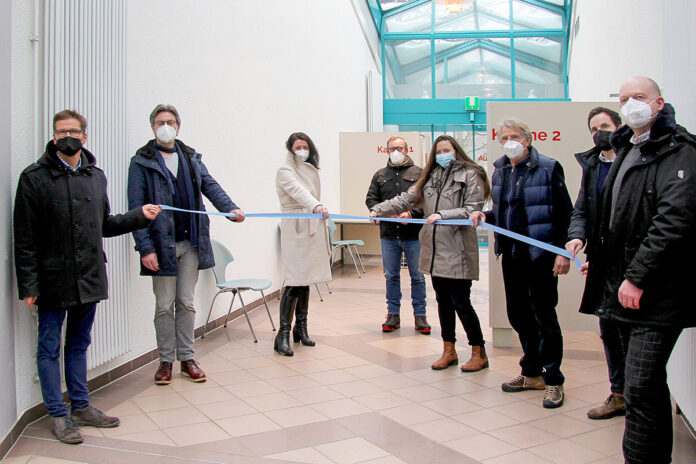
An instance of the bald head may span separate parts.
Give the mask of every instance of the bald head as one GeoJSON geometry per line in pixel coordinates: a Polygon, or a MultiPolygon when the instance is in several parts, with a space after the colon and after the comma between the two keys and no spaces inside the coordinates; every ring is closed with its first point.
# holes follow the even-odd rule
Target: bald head
{"type": "Polygon", "coordinates": [[[621,86],[619,94],[620,96],[620,103],[624,103],[628,98],[633,96],[633,94],[639,93],[652,100],[662,95],[658,84],[653,79],[642,76],[634,76],[625,81],[621,86]]]}
{"type": "MultiPolygon", "coordinates": [[[[647,77],[641,76],[636,76],[628,79],[621,85],[619,95],[619,103],[622,108],[622,115],[625,117],[628,124],[633,130],[635,134],[639,135],[649,130],[654,122],[655,115],[664,108],[665,103],[660,91],[659,87],[655,81],[647,77]],[[624,112],[624,106],[629,100],[632,99],[650,105],[652,115],[647,124],[641,126],[640,118],[632,124],[628,114],[624,112]]],[[[629,113],[635,113],[636,109],[633,106],[629,113]]]]}

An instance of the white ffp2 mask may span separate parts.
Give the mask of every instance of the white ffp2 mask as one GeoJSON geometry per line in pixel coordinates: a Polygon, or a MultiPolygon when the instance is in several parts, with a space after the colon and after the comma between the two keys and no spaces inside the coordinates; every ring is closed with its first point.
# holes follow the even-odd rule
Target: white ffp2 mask
{"type": "Polygon", "coordinates": [[[509,158],[513,160],[520,158],[524,154],[525,148],[520,142],[513,140],[508,140],[503,146],[503,151],[505,155],[509,158]]]}
{"type": "Polygon", "coordinates": [[[159,141],[166,144],[172,142],[176,138],[177,132],[175,128],[166,124],[161,126],[156,129],[156,136],[159,141]]]}
{"type": "Polygon", "coordinates": [[[309,156],[309,151],[307,150],[297,150],[293,152],[302,162],[307,161],[307,160],[309,156]]]}
{"type": "Polygon", "coordinates": [[[655,101],[655,99],[649,103],[637,100],[633,98],[629,98],[627,102],[621,107],[621,114],[629,127],[638,129],[643,127],[649,123],[653,116],[652,109],[649,105],[655,101]]]}

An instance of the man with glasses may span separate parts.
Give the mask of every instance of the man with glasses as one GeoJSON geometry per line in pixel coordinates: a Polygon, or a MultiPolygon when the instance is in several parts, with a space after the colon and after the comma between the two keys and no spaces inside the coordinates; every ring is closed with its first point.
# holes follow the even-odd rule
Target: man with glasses
{"type": "MultiPolygon", "coordinates": [[[[133,235],[141,258],[141,275],[152,275],[156,306],[154,320],[160,363],[154,377],[155,385],[165,385],[171,382],[174,358],[181,362],[181,374],[194,382],[204,382],[207,376],[194,359],[194,329],[195,321],[194,292],[199,270],[213,268],[214,258],[209,235],[209,219],[207,215],[175,211],[169,211],[161,216],[148,228],[135,231],[133,235]]],[[[185,210],[205,211],[202,195],[206,196],[219,211],[235,213],[234,222],[244,222],[244,215],[210,174],[196,151],[176,138],[181,125],[179,113],[174,106],[159,104],[150,115],[150,124],[155,137],[138,150],[131,160],[128,182],[129,205],[133,208],[151,202],[172,206],[185,210]]]]}
{"type": "Polygon", "coordinates": [[[107,298],[108,288],[102,238],[124,234],[147,226],[161,210],[159,206],[144,204],[122,215],[110,215],[106,178],[102,170],[96,167],[96,159],[83,145],[87,139],[85,118],[75,111],[64,110],[53,117],[53,137],[40,159],[22,171],[17,189],[14,214],[15,260],[19,296],[29,308],[38,305],[38,333],[37,366],[44,403],[52,420],[52,432],[62,442],[74,444],[82,442],[79,426],[116,427],[120,422],[118,418],[107,416],[89,404],[86,352],[91,342],[91,331],[97,303],[107,298]],[[71,412],[63,399],[60,367],[61,329],[67,314],[64,354],[65,381],[71,404],[71,412]]]}
{"type": "MultiPolygon", "coordinates": [[[[400,327],[400,314],[401,296],[400,277],[402,252],[405,256],[411,279],[411,296],[415,322],[415,329],[422,334],[430,334],[431,328],[426,319],[426,303],[425,278],[418,270],[420,252],[419,233],[422,225],[380,221],[380,230],[382,257],[386,281],[387,315],[382,327],[383,332],[392,332],[400,327]]],[[[382,202],[397,196],[406,191],[419,180],[422,169],[416,166],[408,155],[408,146],[405,140],[397,135],[387,140],[389,156],[386,167],[380,169],[373,176],[366,198],[366,204],[369,209],[382,202]]],[[[397,216],[404,218],[423,218],[423,209],[414,209],[397,216]]]]}
{"type": "Polygon", "coordinates": [[[626,124],[613,133],[609,141],[616,152],[615,160],[604,182],[595,228],[587,237],[587,246],[592,252],[584,266],[587,279],[580,310],[610,321],[620,327],[619,336],[625,355],[623,394],[626,406],[626,415],[623,445],[625,464],[666,464],[671,462],[673,420],[666,365],[683,329],[696,326],[696,312],[693,307],[693,264],[696,254],[691,244],[696,225],[696,138],[676,122],[675,109],[662,97],[658,84],[646,77],[632,77],[622,84],[619,91],[621,114],[626,124]]]}

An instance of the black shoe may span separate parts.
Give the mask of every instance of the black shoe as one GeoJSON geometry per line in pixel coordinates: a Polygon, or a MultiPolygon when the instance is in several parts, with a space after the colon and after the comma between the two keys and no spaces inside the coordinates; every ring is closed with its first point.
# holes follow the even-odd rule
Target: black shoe
{"type": "Polygon", "coordinates": [[[279,329],[274,341],[274,350],[283,355],[288,356],[293,356],[294,353],[291,347],[289,338],[293,316],[297,302],[297,298],[294,294],[293,289],[295,287],[286,287],[282,296],[279,309],[280,319],[279,329]]]}
{"type": "Polygon", "coordinates": [[[382,324],[382,328],[383,332],[392,332],[400,327],[400,314],[387,314],[385,322],[382,324]]]}
{"type": "Polygon", "coordinates": [[[307,325],[308,309],[309,291],[309,287],[304,287],[301,293],[297,298],[297,303],[295,309],[295,325],[293,329],[293,339],[295,343],[301,342],[305,346],[314,346],[317,344],[308,336],[307,325]]]}

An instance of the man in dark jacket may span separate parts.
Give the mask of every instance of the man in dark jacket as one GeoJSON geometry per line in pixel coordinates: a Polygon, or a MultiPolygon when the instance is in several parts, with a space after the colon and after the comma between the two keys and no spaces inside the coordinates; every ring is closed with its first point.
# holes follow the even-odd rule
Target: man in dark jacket
{"type": "Polygon", "coordinates": [[[647,77],[633,77],[620,87],[621,113],[626,124],[612,135],[611,142],[616,151],[616,159],[605,181],[598,210],[596,231],[587,237],[587,247],[591,249],[591,260],[585,264],[587,279],[581,307],[581,312],[590,312],[624,326],[628,336],[620,337],[626,353],[624,392],[626,415],[623,449],[626,463],[665,464],[671,462],[672,424],[670,397],[666,375],[666,364],[683,328],[696,326],[696,313],[693,309],[693,271],[691,267],[696,257],[692,243],[696,220],[696,138],[676,123],[673,107],[665,102],[656,83],[647,77]]]}
{"type": "MultiPolygon", "coordinates": [[[[168,211],[161,215],[146,229],[137,230],[133,234],[141,260],[141,275],[153,276],[153,290],[157,301],[154,320],[160,364],[155,374],[155,383],[161,385],[170,384],[175,356],[181,363],[181,374],[195,382],[204,382],[207,376],[194,359],[194,327],[195,323],[194,292],[199,270],[214,267],[214,258],[209,235],[209,219],[207,215],[168,211]]],[[[150,116],[151,128],[156,137],[138,150],[131,160],[128,182],[129,207],[133,208],[149,202],[190,210],[205,211],[202,195],[206,196],[219,211],[236,213],[235,222],[243,222],[244,215],[210,174],[193,148],[176,139],[181,123],[178,111],[172,105],[157,105],[150,116]]]]}
{"type": "MultiPolygon", "coordinates": [[[[596,107],[588,114],[588,126],[595,145],[592,149],[575,155],[582,168],[582,179],[580,189],[571,218],[566,247],[573,257],[581,250],[596,226],[598,204],[604,182],[615,158],[615,152],[610,143],[610,135],[621,126],[621,119],[618,113],[608,108],[596,107]]],[[[587,414],[589,419],[605,419],[625,414],[625,404],[623,396],[625,355],[619,332],[623,327],[614,321],[603,318],[599,320],[600,334],[603,342],[609,373],[611,393],[602,405],[589,410],[587,414]]],[[[586,249],[587,260],[592,262],[591,249],[586,249]]]]}
{"type": "MultiPolygon", "coordinates": [[[[516,392],[532,389],[546,389],[542,405],[548,409],[562,406],[564,399],[564,377],[560,369],[563,353],[563,340],[555,308],[558,302],[557,276],[569,272],[569,259],[496,234],[495,253],[502,256],[502,266],[508,318],[513,328],[517,331],[524,354],[520,361],[521,375],[501,385],[504,392],[516,392]]],[[[562,248],[567,240],[567,232],[572,205],[565,183],[563,169],[558,161],[540,154],[531,145],[532,135],[526,123],[514,118],[507,118],[499,124],[500,139],[505,155],[494,163],[495,169],[492,179],[493,211],[472,213],[471,218],[476,226],[481,220],[562,248]]]]}
{"type": "MultiPolygon", "coordinates": [[[[426,319],[426,301],[425,278],[418,268],[420,253],[420,245],[418,235],[422,226],[417,224],[403,224],[391,222],[380,222],[381,249],[386,282],[387,315],[382,327],[383,332],[392,332],[400,327],[400,312],[401,296],[400,277],[402,252],[405,256],[411,279],[411,296],[416,330],[424,334],[430,334],[431,328],[426,319]]],[[[392,136],[387,142],[389,157],[386,167],[380,169],[373,176],[366,198],[366,204],[369,209],[382,202],[397,196],[406,191],[417,182],[421,174],[421,168],[415,165],[408,155],[408,146],[405,140],[398,136],[392,136]]],[[[414,210],[402,213],[399,217],[408,218],[423,218],[422,208],[414,210]]]]}
{"type": "Polygon", "coordinates": [[[15,260],[19,296],[29,307],[38,306],[38,333],[37,366],[44,403],[52,419],[52,432],[62,442],[75,444],[82,442],[79,426],[116,427],[120,422],[118,418],[105,415],[89,403],[87,380],[87,350],[91,342],[91,331],[97,303],[109,296],[102,238],[124,234],[146,226],[162,209],[149,203],[122,215],[111,215],[107,193],[106,178],[102,170],[96,167],[94,156],[81,145],[87,141],[85,117],[73,111],[67,110],[55,114],[53,121],[53,137],[40,159],[22,171],[17,189],[14,214],[15,260]],[[60,368],[61,329],[67,313],[64,359],[65,380],[71,404],[71,412],[63,399],[60,368]]]}

